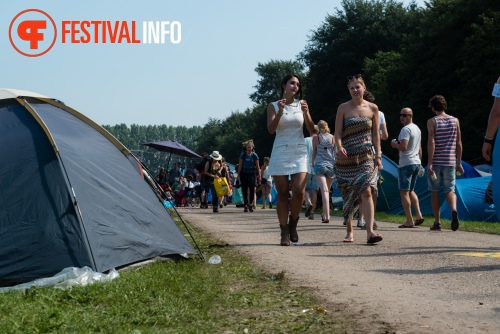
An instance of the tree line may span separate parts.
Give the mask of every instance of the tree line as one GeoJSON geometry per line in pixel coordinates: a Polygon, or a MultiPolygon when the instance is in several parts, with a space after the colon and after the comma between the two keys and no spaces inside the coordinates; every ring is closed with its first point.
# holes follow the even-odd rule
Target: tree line
{"type": "MultiPolygon", "coordinates": [[[[345,76],[353,74],[362,74],[368,88],[375,96],[375,102],[385,114],[390,138],[396,138],[401,128],[398,114],[403,107],[410,107],[414,114],[413,121],[422,129],[423,163],[427,163],[426,150],[427,139],[426,121],[433,116],[427,103],[433,95],[443,95],[448,103],[448,113],[459,118],[462,130],[463,160],[473,163],[483,162],[480,151],[492,101],[491,90],[500,73],[498,33],[500,29],[500,0],[429,0],[423,8],[413,3],[406,6],[396,0],[343,0],[340,8],[327,15],[318,28],[311,32],[303,51],[291,59],[276,59],[258,64],[255,70],[260,77],[249,96],[254,105],[243,112],[234,111],[224,120],[211,118],[203,127],[133,126],[129,129],[123,124],[107,128],[128,147],[137,147],[137,140],[174,139],[188,143],[197,153],[219,150],[229,162],[237,163],[243,142],[253,138],[259,157],[270,156],[274,136],[267,132],[267,104],[279,99],[279,83],[286,73],[296,73],[301,77],[304,91],[314,122],[325,119],[333,131],[336,111],[339,104],[350,99],[345,76]]],[[[382,152],[397,162],[397,153],[386,140],[382,145],[382,152]]]]}

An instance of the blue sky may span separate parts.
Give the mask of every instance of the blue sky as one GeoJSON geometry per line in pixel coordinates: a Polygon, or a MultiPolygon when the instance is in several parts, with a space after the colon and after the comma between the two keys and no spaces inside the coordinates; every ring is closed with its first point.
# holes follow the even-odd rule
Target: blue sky
{"type": "MultiPolygon", "coordinates": [[[[200,0],[182,1],[159,0],[129,1],[105,0],[97,1],[28,0],[24,1],[3,1],[0,7],[0,60],[2,64],[0,87],[28,90],[61,100],[99,124],[132,124],[149,125],[160,124],[192,126],[206,124],[209,118],[225,119],[234,111],[243,111],[253,105],[248,96],[258,80],[255,70],[256,65],[273,59],[286,60],[293,59],[304,49],[310,33],[321,25],[327,15],[340,7],[341,0],[285,1],[234,1],[224,0],[204,1],[200,0]],[[84,21],[98,20],[138,22],[137,38],[142,38],[142,21],[180,21],[182,41],[178,44],[77,44],[61,43],[61,24],[63,20],[84,21]],[[9,26],[16,15],[24,10],[34,8],[44,11],[54,19],[58,30],[57,41],[50,51],[39,57],[26,57],[15,51],[9,40],[9,26]]],[[[416,3],[423,7],[424,0],[420,0],[416,3]]],[[[19,38],[15,43],[24,43],[19,38]]]]}

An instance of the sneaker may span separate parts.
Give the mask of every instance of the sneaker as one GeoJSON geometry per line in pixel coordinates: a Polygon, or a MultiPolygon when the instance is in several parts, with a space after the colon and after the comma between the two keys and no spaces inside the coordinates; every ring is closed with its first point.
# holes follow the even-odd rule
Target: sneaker
{"type": "Polygon", "coordinates": [[[244,212],[248,212],[248,207],[246,206],[245,205],[244,212]]]}
{"type": "Polygon", "coordinates": [[[365,224],[364,220],[358,219],[357,226],[358,227],[362,228],[366,228],[366,222],[365,224]]]}
{"type": "Polygon", "coordinates": [[[376,220],[374,220],[373,225],[373,230],[378,230],[378,226],[376,222],[376,220]]]}
{"type": "Polygon", "coordinates": [[[310,215],[313,208],[313,206],[311,205],[309,205],[306,210],[305,215],[305,217],[309,217],[309,215],[310,215]]]}
{"type": "Polygon", "coordinates": [[[459,226],[459,222],[458,215],[457,211],[452,211],[452,215],[451,226],[452,231],[454,231],[458,230],[459,226]]]}
{"type": "Polygon", "coordinates": [[[314,213],[312,213],[310,214],[308,219],[310,220],[314,220],[314,213]]]}
{"type": "Polygon", "coordinates": [[[216,207],[214,208],[213,209],[214,214],[215,213],[219,212],[218,208],[216,207]]]}
{"type": "Polygon", "coordinates": [[[253,206],[249,206],[249,211],[251,212],[255,211],[254,210],[253,206]]]}
{"type": "Polygon", "coordinates": [[[430,230],[441,231],[441,224],[435,223],[434,222],[433,226],[430,227],[430,230]]]}
{"type": "Polygon", "coordinates": [[[221,205],[218,207],[223,208],[223,204],[219,204],[221,205]]]}

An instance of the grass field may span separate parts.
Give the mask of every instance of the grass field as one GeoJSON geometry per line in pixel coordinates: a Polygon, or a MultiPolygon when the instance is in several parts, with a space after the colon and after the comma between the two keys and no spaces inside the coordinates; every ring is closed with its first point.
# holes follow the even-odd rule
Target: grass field
{"type": "Polygon", "coordinates": [[[7,333],[293,333],[342,333],[356,325],[345,320],[336,319],[335,310],[324,311],[322,305],[305,290],[296,291],[287,284],[286,272],[267,273],[254,268],[246,257],[227,245],[221,245],[197,232],[194,237],[207,258],[214,254],[221,255],[222,263],[213,266],[195,256],[192,260],[172,261],[150,264],[139,269],[121,272],[120,277],[110,282],[81,287],[77,286],[67,290],[53,288],[31,289],[0,294],[0,333],[7,333]]]}

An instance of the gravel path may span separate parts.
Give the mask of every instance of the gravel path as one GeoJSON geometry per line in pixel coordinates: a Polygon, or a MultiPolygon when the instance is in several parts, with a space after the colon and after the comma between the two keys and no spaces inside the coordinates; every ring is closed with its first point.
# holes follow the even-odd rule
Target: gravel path
{"type": "Polygon", "coordinates": [[[258,208],[252,213],[244,213],[242,208],[228,205],[215,214],[209,209],[192,208],[178,210],[184,220],[248,255],[258,266],[273,273],[284,271],[293,286],[312,288],[324,301],[324,307],[334,315],[354,319],[359,325],[356,332],[363,333],[500,333],[500,258],[463,256],[455,255],[461,253],[488,252],[500,252],[500,236],[445,230],[439,232],[423,227],[412,229],[398,229],[396,224],[377,222],[384,240],[376,245],[366,245],[366,231],[355,228],[354,243],[348,244],[342,242],[345,235],[345,228],[340,217],[332,217],[329,224],[322,224],[319,219],[309,220],[301,214],[298,230],[300,239],[298,245],[287,247],[279,246],[279,228],[275,209],[258,208]]]}

